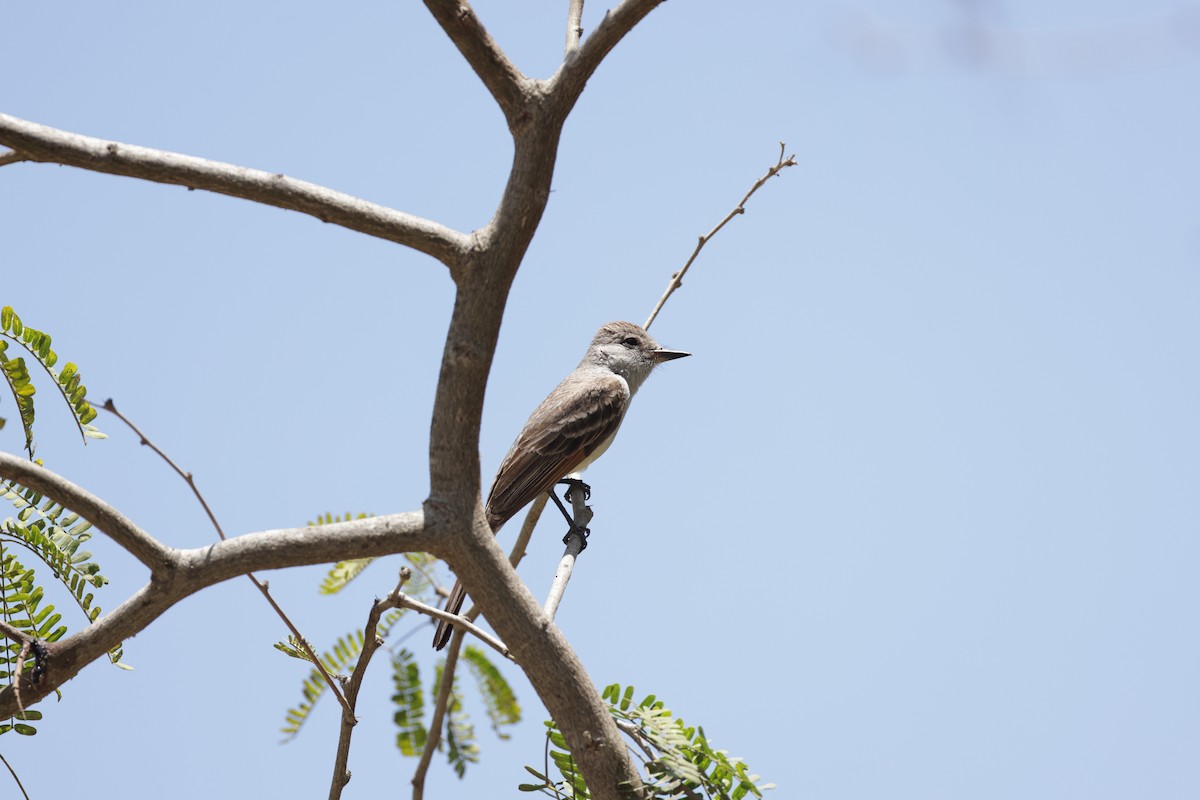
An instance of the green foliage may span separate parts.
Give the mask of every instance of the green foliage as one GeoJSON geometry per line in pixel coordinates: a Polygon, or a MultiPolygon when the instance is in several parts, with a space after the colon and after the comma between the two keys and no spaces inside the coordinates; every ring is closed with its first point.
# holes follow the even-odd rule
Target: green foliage
{"type": "Polygon", "coordinates": [[[10,341],[21,347],[41,365],[53,380],[55,386],[71,410],[83,438],[102,438],[106,436],[91,425],[97,414],[86,398],[86,388],[75,364],[68,362],[59,372],[54,369],[59,357],[51,347],[51,335],[25,325],[9,305],[0,309],[0,372],[17,406],[25,436],[24,447],[31,459],[34,454],[33,425],[35,417],[35,387],[31,381],[24,357],[18,356],[8,357],[7,352],[10,341]]]}
{"type": "MultiPolygon", "coordinates": [[[[397,748],[403,756],[419,757],[427,746],[430,734],[425,721],[426,697],[436,697],[443,670],[441,663],[437,666],[432,687],[427,691],[422,686],[420,668],[413,653],[394,644],[390,649],[397,748]]],[[[520,721],[520,707],[509,684],[483,651],[467,646],[461,655],[471,672],[492,726],[500,738],[508,738],[501,727],[520,721]]],[[[445,719],[445,729],[438,745],[446,754],[451,767],[462,778],[469,764],[478,762],[480,749],[456,679],[445,719]]],[[[403,586],[406,595],[428,603],[438,603],[433,587],[439,582],[435,575],[438,559],[424,553],[407,553],[403,555],[410,573],[403,586]]],[[[299,732],[315,704],[327,687],[319,672],[312,670],[302,683],[303,699],[299,706],[288,710],[283,731],[291,738],[299,732]]],[[[320,585],[320,593],[330,595],[340,593],[376,559],[364,558],[339,562],[331,567],[320,585]]],[[[356,631],[351,642],[340,640],[344,657],[333,658],[338,652],[322,654],[322,660],[332,672],[348,670],[361,651],[361,646],[349,648],[344,645],[363,642],[364,632],[356,631]]],[[[407,609],[390,610],[380,621],[374,634],[386,641],[407,609]]],[[[337,515],[324,513],[308,525],[325,525],[369,518],[366,513],[337,515]]],[[[277,643],[274,647],[295,658],[309,660],[293,639],[285,643],[277,643]]]]}
{"type": "Polygon", "coordinates": [[[402,649],[392,657],[393,682],[396,690],[391,699],[398,709],[393,716],[398,729],[397,738],[397,746],[403,755],[418,758],[426,745],[428,732],[424,724],[424,696],[421,684],[419,668],[411,652],[406,649],[402,649]]]}
{"type": "Polygon", "coordinates": [[[482,650],[472,645],[464,647],[461,655],[475,679],[493,729],[500,739],[509,739],[508,735],[501,730],[501,725],[513,725],[521,720],[520,707],[510,686],[503,676],[482,650]]]}
{"type": "MultiPolygon", "coordinates": [[[[463,708],[462,696],[458,688],[457,675],[451,683],[450,698],[447,708],[447,716],[444,740],[438,745],[444,744],[450,765],[460,779],[464,777],[468,763],[477,763],[479,758],[479,748],[475,738],[474,728],[463,708]]],[[[435,696],[439,691],[444,669],[444,663],[439,663],[433,689],[435,696]]]]}
{"type": "MultiPolygon", "coordinates": [[[[313,707],[329,686],[318,668],[314,667],[302,683],[302,700],[296,708],[289,709],[286,715],[285,724],[281,731],[287,735],[284,742],[294,738],[308,718],[313,707]]],[[[338,638],[333,648],[320,654],[321,663],[335,679],[350,669],[361,651],[364,640],[363,630],[357,630],[338,638]]],[[[294,637],[289,636],[287,643],[276,643],[274,647],[292,657],[311,662],[310,658],[294,637]]]]}
{"type": "MultiPolygon", "coordinates": [[[[322,594],[334,594],[341,591],[369,565],[375,558],[369,557],[338,562],[330,570],[319,590],[322,594]]],[[[317,526],[368,518],[375,515],[361,512],[353,517],[349,512],[344,515],[334,515],[327,513],[318,516],[315,522],[309,521],[308,526],[317,526]]]]}
{"type": "MultiPolygon", "coordinates": [[[[10,683],[40,667],[35,653],[42,644],[61,640],[68,631],[63,612],[47,599],[47,589],[37,578],[47,576],[65,587],[67,595],[89,624],[99,618],[102,609],[95,602],[96,592],[109,582],[85,545],[91,537],[91,524],[57,503],[12,481],[0,481],[0,499],[12,505],[17,515],[0,520],[0,620],[34,640],[32,646],[0,634],[0,680],[10,683]],[[40,562],[43,566],[29,567],[17,556],[18,549],[40,562]]],[[[72,412],[83,439],[105,437],[90,424],[98,413],[86,400],[86,391],[75,363],[68,363],[57,371],[58,355],[52,348],[50,335],[24,324],[10,306],[0,308],[0,375],[17,405],[25,438],[24,448],[32,459],[34,452],[35,388],[30,377],[27,358],[43,367],[72,412]],[[24,355],[10,355],[10,343],[24,350],[24,355]]],[[[29,710],[0,724],[0,734],[11,731],[28,736],[36,731],[30,722],[41,719],[40,712],[29,710]]],[[[130,668],[121,663],[122,651],[119,645],[109,652],[110,660],[119,667],[130,668]]]]}
{"type": "MultiPolygon", "coordinates": [[[[603,695],[619,727],[637,746],[632,752],[644,754],[646,797],[667,799],[708,797],[712,800],[741,800],[749,794],[761,799],[763,790],[773,788],[772,784],[761,784],[759,776],[750,774],[744,762],[711,747],[702,728],[685,726],[682,720],[674,717],[654,695],[648,695],[638,705],[633,703],[634,688],[612,684],[605,689],[603,695]]],[[[552,797],[584,800],[591,797],[562,736],[553,721],[547,723],[547,745],[549,756],[562,776],[562,781],[553,781],[545,774],[530,767],[525,768],[541,782],[519,785],[521,791],[540,792],[552,797]]]]}

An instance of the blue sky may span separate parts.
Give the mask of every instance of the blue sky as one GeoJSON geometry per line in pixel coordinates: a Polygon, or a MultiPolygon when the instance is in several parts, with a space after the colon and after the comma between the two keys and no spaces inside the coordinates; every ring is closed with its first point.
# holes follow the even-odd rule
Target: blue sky
{"type": "MultiPolygon", "coordinates": [[[[481,446],[485,484],[529,411],[576,362],[596,327],[612,318],[642,321],[692,247],[775,159],[781,139],[799,161],[710,245],[652,330],[663,343],[696,354],[660,370],[643,390],[614,448],[591,469],[595,530],[558,617],[598,686],[617,681],[651,692],[778,786],[775,797],[947,799],[1189,797],[1200,793],[1197,608],[1200,289],[1200,59],[1196,6],[1170,2],[762,3],[667,2],[621,43],[593,79],[565,130],[551,203],[512,291],[487,398],[481,446]]],[[[323,512],[411,510],[425,498],[428,420],[453,285],[432,259],[294,214],[223,197],[43,164],[0,168],[1,297],[80,366],[95,399],[111,398],[195,476],[230,533],[301,524],[323,512]]],[[[25,4],[8,9],[0,36],[0,111],[68,130],[282,172],[470,230],[488,221],[512,155],[500,113],[420,3],[214,3],[199,7],[144,2],[25,4]]],[[[132,674],[93,664],[68,686],[33,739],[4,738],[2,750],[35,798],[62,796],[64,753],[78,782],[134,798],[325,792],[338,716],[326,702],[296,743],[277,744],[284,710],[298,701],[301,670],[269,646],[286,633],[246,581],[233,581],[184,602],[125,646],[132,674]]],[[[40,410],[39,455],[173,546],[202,546],[213,536],[183,484],[106,418],[110,440],[80,448],[65,412],[40,410]]],[[[529,719],[509,742],[495,742],[476,708],[484,755],[462,783],[443,768],[430,777],[429,797],[507,796],[541,758],[541,711],[529,686],[510,668],[529,719]]],[[[388,676],[382,661],[367,679],[347,796],[405,795],[412,764],[394,752],[388,676]]],[[[377,564],[343,598],[318,598],[319,568],[268,575],[275,593],[317,643],[362,625],[370,599],[391,589],[393,566],[377,564]]],[[[566,4],[478,2],[479,15],[522,70],[544,78],[560,59],[566,4]]],[[[547,521],[521,573],[543,597],[562,546],[547,521]]],[[[142,584],[142,571],[100,540],[94,549],[112,577],[108,608],[142,584]]],[[[21,447],[11,423],[0,448],[21,447]]]]}

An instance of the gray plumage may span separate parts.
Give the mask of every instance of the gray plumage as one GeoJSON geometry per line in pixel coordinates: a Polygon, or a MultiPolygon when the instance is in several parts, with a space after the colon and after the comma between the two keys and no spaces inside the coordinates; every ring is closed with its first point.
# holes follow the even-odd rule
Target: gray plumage
{"type": "MultiPolygon", "coordinates": [[[[690,355],[684,352],[662,349],[642,327],[628,322],[610,322],[599,329],[579,365],[534,410],[502,462],[494,480],[484,510],[493,533],[539,495],[552,489],[560,479],[582,471],[610,447],[634,395],[658,363],[690,355]]],[[[452,591],[445,610],[458,614],[466,595],[460,581],[452,591]]],[[[441,649],[448,642],[453,626],[440,620],[434,639],[435,649],[441,649]]]]}

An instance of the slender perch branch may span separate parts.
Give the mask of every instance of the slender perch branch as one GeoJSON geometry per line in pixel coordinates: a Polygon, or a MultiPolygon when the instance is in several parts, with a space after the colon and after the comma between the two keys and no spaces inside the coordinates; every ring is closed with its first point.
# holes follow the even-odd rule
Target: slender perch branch
{"type": "Polygon", "coordinates": [[[269,172],[177,153],[79,135],[0,113],[0,142],[32,161],[56,163],[100,172],[201,189],[304,213],[328,223],[407,246],[431,256],[451,267],[468,247],[468,236],[445,226],[312,183],[269,172]]]}
{"type": "Polygon", "coordinates": [[[707,234],[700,236],[697,245],[683,267],[672,275],[666,290],[650,314],[643,328],[648,329],[672,293],[682,285],[682,279],[708,241],[736,216],[745,213],[745,204],[754,193],[770,179],[776,176],[784,169],[795,165],[794,156],[784,156],[786,145],[780,141],[780,153],[777,163],[755,182],[738,204],[707,234]]]}
{"type": "Polygon", "coordinates": [[[574,527],[568,534],[565,543],[566,547],[555,575],[544,606],[544,612],[549,619],[553,620],[570,579],[575,561],[586,545],[584,538],[578,531],[587,528],[592,518],[591,508],[585,504],[584,491],[571,491],[572,513],[574,527]]]}

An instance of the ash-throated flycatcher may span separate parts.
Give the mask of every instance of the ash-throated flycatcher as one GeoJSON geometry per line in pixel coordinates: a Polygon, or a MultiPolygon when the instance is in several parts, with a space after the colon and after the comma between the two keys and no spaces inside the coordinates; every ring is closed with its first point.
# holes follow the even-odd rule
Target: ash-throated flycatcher
{"type": "MultiPolygon", "coordinates": [[[[579,366],[534,410],[498,470],[485,507],[487,522],[494,532],[541,493],[551,491],[562,478],[579,473],[609,448],[635,394],[657,364],[691,354],[661,348],[643,327],[627,322],[610,322],[599,329],[579,366]]],[[[456,582],[444,610],[458,614],[466,594],[461,582],[456,582]]],[[[449,640],[453,626],[440,620],[434,638],[434,648],[441,650],[449,640]]]]}

